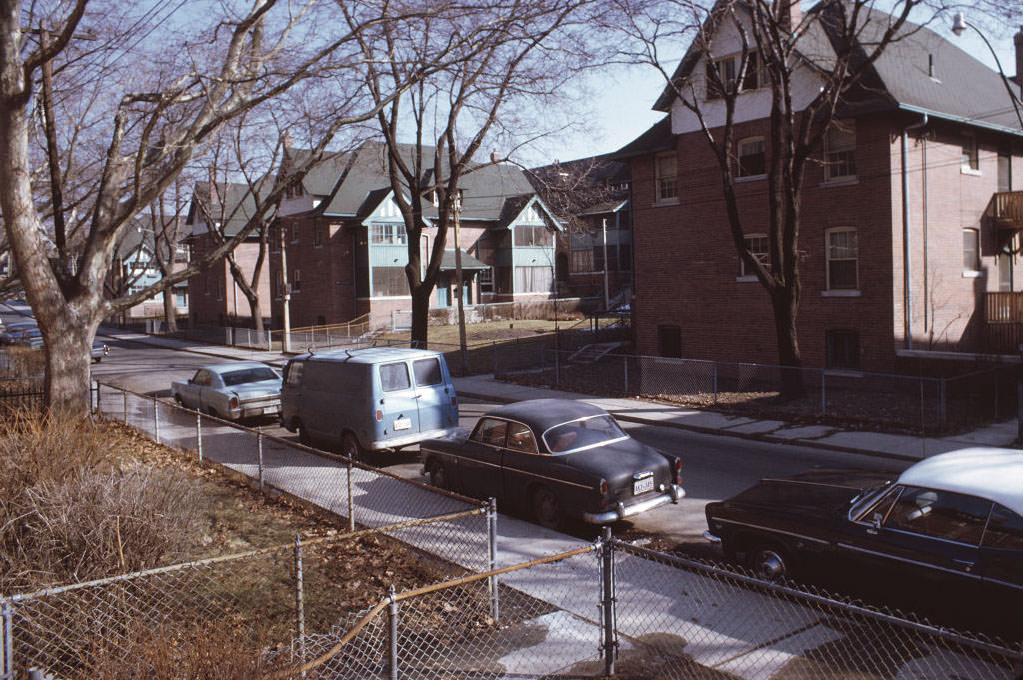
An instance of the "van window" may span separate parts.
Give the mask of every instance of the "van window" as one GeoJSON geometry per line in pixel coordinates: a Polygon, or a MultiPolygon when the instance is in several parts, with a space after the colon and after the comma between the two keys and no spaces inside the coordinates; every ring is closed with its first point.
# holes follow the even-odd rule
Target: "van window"
{"type": "Polygon", "coordinates": [[[382,389],[385,392],[395,391],[410,388],[411,384],[407,366],[404,362],[397,362],[399,363],[385,364],[380,365],[379,369],[382,389]]]}
{"type": "Polygon", "coordinates": [[[300,386],[304,363],[293,361],[288,363],[287,370],[286,383],[290,386],[300,386]]]}
{"type": "Polygon", "coordinates": [[[413,369],[417,386],[427,386],[441,384],[443,381],[439,360],[435,357],[413,361],[413,369]]]}

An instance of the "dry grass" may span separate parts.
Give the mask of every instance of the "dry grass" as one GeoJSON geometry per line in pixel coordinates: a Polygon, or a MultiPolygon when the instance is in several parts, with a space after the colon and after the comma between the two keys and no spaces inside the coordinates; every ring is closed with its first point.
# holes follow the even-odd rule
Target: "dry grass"
{"type": "Polygon", "coordinates": [[[179,477],[128,462],[122,466],[112,454],[105,429],[89,421],[35,416],[20,410],[0,426],[0,460],[5,461],[0,476],[0,592],[8,593],[59,583],[75,582],[154,566],[196,540],[197,519],[202,506],[192,486],[179,477]]]}

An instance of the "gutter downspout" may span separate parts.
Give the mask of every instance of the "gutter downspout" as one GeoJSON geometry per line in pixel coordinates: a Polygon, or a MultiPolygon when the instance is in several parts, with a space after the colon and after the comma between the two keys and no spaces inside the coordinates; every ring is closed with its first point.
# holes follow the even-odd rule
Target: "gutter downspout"
{"type": "Polygon", "coordinates": [[[904,127],[901,134],[901,174],[903,237],[903,274],[904,296],[904,336],[907,349],[913,349],[912,328],[912,308],[911,279],[910,235],[908,165],[908,159],[907,140],[909,131],[922,128],[928,124],[929,120],[928,114],[924,113],[920,122],[904,127]]]}

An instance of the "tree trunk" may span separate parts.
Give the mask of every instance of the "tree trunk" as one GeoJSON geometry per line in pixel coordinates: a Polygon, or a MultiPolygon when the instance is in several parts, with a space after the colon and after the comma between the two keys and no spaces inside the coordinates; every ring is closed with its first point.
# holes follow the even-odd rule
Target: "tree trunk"
{"type": "Polygon", "coordinates": [[[162,294],[166,332],[172,334],[177,332],[175,294],[173,288],[169,288],[164,290],[162,294]]]}
{"type": "Polygon", "coordinates": [[[261,304],[259,296],[248,297],[249,307],[254,329],[255,329],[257,335],[262,335],[264,330],[264,326],[261,308],[261,304]]]}
{"type": "Polygon", "coordinates": [[[428,330],[429,308],[432,286],[421,285],[412,291],[412,315],[411,346],[425,349],[428,345],[428,330]]]}
{"type": "Polygon", "coordinates": [[[777,287],[771,296],[775,325],[779,363],[782,367],[781,376],[781,397],[786,400],[802,398],[805,394],[801,356],[797,337],[796,322],[798,307],[798,300],[794,292],[788,287],[777,287]]]}
{"type": "Polygon", "coordinates": [[[51,412],[55,413],[59,412],[70,416],[81,417],[89,412],[91,404],[91,346],[94,333],[84,326],[57,322],[62,332],[47,332],[48,323],[40,325],[44,335],[47,359],[45,386],[46,401],[51,412]]]}

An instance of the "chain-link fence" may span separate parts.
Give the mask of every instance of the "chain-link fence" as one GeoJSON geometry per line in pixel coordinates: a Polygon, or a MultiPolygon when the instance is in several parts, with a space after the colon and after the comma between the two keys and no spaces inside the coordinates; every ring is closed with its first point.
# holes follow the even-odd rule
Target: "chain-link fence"
{"type": "Polygon", "coordinates": [[[22,678],[36,670],[46,677],[81,678],[116,677],[164,677],[158,669],[161,663],[185,664],[188,656],[216,653],[219,664],[266,669],[267,649],[289,650],[283,665],[299,665],[305,658],[304,637],[327,634],[350,613],[338,591],[351,578],[343,566],[383,541],[394,541],[408,551],[425,532],[448,539],[431,546],[432,569],[416,569],[414,575],[360,573],[366,580],[402,578],[426,585],[471,572],[457,563],[488,564],[492,553],[487,540],[491,511],[477,509],[428,520],[419,520],[345,535],[296,541],[291,544],[171,566],[0,599],[4,636],[0,651],[0,679],[22,678]]]}
{"type": "MultiPolygon", "coordinates": [[[[616,354],[596,357],[577,354],[575,350],[536,347],[532,353],[523,353],[513,345],[497,349],[494,372],[497,378],[589,393],[598,385],[604,394],[655,398],[695,407],[712,408],[755,417],[794,421],[808,418],[850,426],[880,427],[924,435],[935,435],[974,426],[1001,416],[1011,415],[1014,403],[1011,392],[998,388],[998,370],[982,371],[956,378],[912,376],[786,367],[771,365],[616,354]]],[[[1001,388],[1012,387],[1005,379],[1001,388]]]]}
{"type": "Polygon", "coordinates": [[[454,678],[572,678],[595,677],[698,679],[773,678],[817,680],[824,678],[873,678],[1006,680],[1023,671],[1023,650],[962,634],[795,587],[759,581],[742,572],[638,548],[607,536],[598,543],[569,552],[404,593],[393,593],[360,616],[352,616],[330,634],[311,636],[305,642],[307,663],[299,669],[312,678],[454,678]]]}
{"type": "MultiPolygon", "coordinates": [[[[344,457],[335,455],[189,410],[153,396],[139,394],[114,386],[97,383],[95,410],[105,419],[119,421],[151,436],[155,441],[180,450],[194,453],[199,460],[217,464],[252,479],[261,487],[285,492],[348,520],[349,528],[383,526],[414,519],[433,517],[481,507],[479,502],[414,481],[408,480],[344,457]]],[[[485,564],[466,564],[471,568],[486,568],[485,564]]],[[[428,543],[420,546],[430,550],[428,543]]]]}

